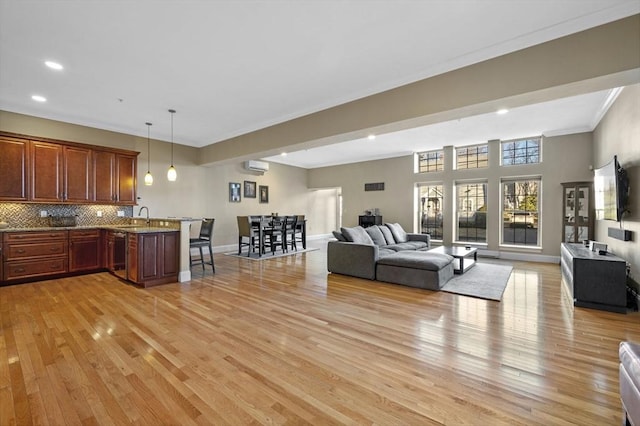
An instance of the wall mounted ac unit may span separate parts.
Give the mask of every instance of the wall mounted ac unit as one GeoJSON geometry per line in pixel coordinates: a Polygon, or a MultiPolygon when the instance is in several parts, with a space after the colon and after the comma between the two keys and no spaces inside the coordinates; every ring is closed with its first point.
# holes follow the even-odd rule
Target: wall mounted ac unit
{"type": "Polygon", "coordinates": [[[269,170],[269,163],[267,162],[254,160],[250,160],[245,162],[245,169],[251,171],[263,173],[269,170]]]}

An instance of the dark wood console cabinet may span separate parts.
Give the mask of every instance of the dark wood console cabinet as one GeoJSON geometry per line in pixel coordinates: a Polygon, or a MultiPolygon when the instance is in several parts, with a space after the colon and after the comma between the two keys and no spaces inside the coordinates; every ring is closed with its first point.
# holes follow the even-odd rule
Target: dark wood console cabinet
{"type": "Polygon", "coordinates": [[[382,219],[383,221],[383,216],[367,215],[362,215],[360,216],[359,217],[359,226],[361,226],[365,228],[370,226],[377,225],[381,225],[383,224],[382,219]]]}
{"type": "Polygon", "coordinates": [[[128,234],[127,265],[127,279],[146,288],[153,286],[177,281],[179,265],[179,231],[173,232],[161,232],[133,234],[128,234]]]}
{"type": "Polygon", "coordinates": [[[568,243],[561,243],[561,270],[563,284],[573,302],[574,306],[583,307],[621,313],[626,313],[626,261],[612,254],[601,255],[590,250],[582,244],[568,243]]]}

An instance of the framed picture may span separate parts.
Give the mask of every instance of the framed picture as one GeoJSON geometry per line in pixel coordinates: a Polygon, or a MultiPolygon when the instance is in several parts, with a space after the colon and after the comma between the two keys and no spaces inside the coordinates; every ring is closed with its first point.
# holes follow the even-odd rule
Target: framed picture
{"type": "Polygon", "coordinates": [[[229,202],[240,202],[241,200],[241,185],[240,183],[230,182],[229,185],[229,202]]]}
{"type": "Polygon", "coordinates": [[[259,185],[259,194],[260,194],[259,198],[259,202],[262,203],[268,203],[269,201],[269,190],[268,186],[259,185]]]}
{"type": "Polygon", "coordinates": [[[256,182],[252,181],[244,181],[244,197],[247,198],[256,198],[256,182]]]}

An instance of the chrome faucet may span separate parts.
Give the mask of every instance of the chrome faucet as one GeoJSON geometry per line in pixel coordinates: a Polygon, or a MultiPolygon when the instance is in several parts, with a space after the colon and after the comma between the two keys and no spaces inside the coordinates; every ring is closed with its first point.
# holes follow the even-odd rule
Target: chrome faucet
{"type": "Polygon", "coordinates": [[[138,214],[138,216],[140,216],[142,212],[143,209],[146,209],[146,223],[148,227],[150,225],[149,210],[147,206],[142,206],[139,211],[138,214]]]}

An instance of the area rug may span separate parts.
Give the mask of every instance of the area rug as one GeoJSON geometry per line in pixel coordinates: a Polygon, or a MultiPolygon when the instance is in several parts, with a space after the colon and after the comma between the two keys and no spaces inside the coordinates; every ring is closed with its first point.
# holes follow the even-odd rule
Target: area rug
{"type": "Polygon", "coordinates": [[[485,263],[475,263],[477,264],[462,275],[456,275],[443,286],[441,290],[447,292],[468,296],[491,300],[500,301],[503,293],[506,287],[513,268],[511,265],[501,265],[485,263]]]}
{"type": "Polygon", "coordinates": [[[259,258],[258,253],[251,252],[249,257],[244,250],[240,256],[236,252],[223,253],[227,256],[231,256],[240,258],[244,259],[255,260],[267,260],[282,257],[319,250],[318,248],[308,248],[306,249],[290,250],[286,253],[281,250],[275,251],[275,253],[268,252],[260,257],[259,258]]]}

